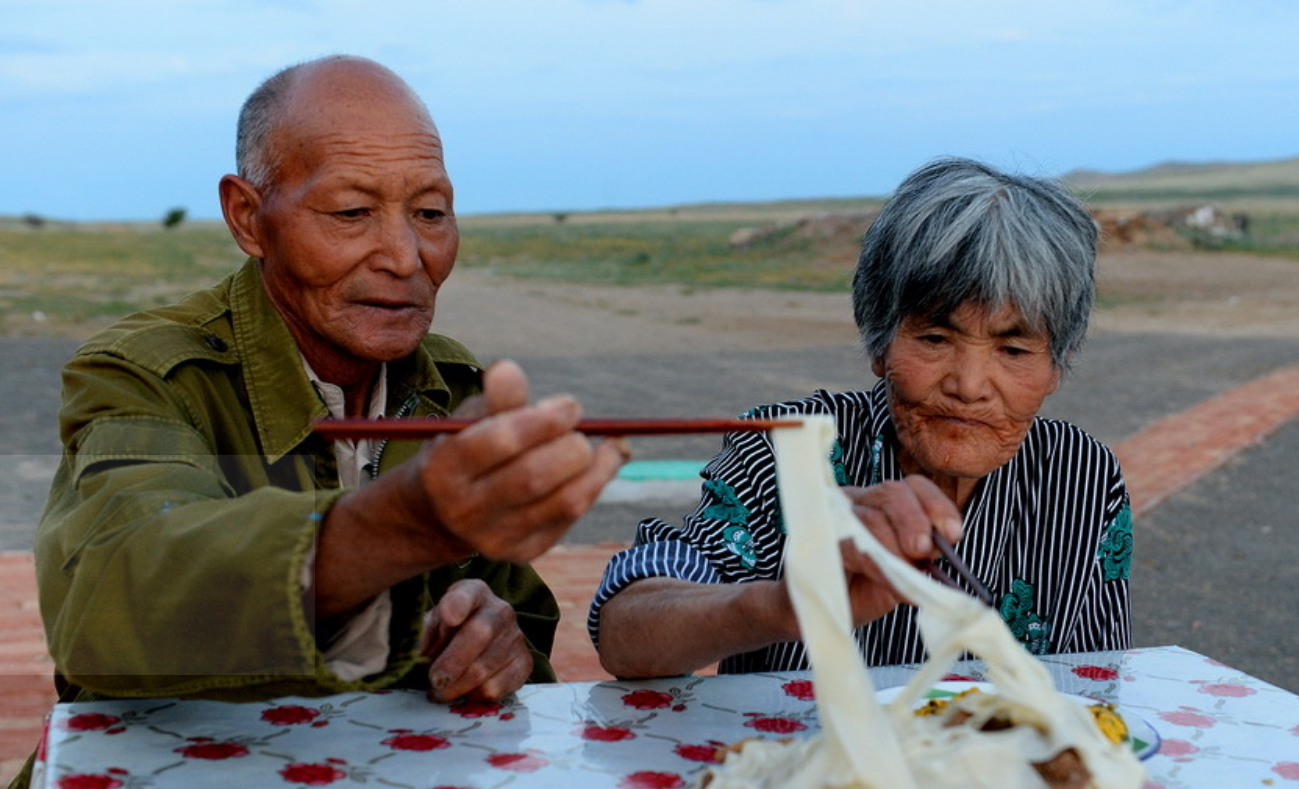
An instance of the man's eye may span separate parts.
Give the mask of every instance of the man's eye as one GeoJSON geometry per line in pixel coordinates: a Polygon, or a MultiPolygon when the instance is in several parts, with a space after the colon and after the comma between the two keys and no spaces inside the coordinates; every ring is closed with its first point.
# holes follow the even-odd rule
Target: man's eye
{"type": "Polygon", "coordinates": [[[350,219],[361,218],[367,215],[369,209],[361,208],[349,208],[333,212],[335,215],[341,218],[350,219]]]}
{"type": "Polygon", "coordinates": [[[926,344],[935,345],[943,343],[945,339],[944,335],[933,333],[918,335],[917,339],[921,342],[926,344]]]}
{"type": "Polygon", "coordinates": [[[442,219],[446,214],[443,210],[430,208],[428,209],[420,209],[417,211],[417,215],[421,220],[428,221],[436,221],[442,219]]]}

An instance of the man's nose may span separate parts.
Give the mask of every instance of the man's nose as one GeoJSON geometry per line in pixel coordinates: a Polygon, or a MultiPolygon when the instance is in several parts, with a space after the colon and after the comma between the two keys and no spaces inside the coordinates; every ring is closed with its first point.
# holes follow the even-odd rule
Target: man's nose
{"type": "Polygon", "coordinates": [[[400,215],[392,215],[385,218],[381,224],[378,248],[373,256],[376,267],[402,277],[409,277],[421,268],[419,253],[419,234],[412,221],[400,215]]]}

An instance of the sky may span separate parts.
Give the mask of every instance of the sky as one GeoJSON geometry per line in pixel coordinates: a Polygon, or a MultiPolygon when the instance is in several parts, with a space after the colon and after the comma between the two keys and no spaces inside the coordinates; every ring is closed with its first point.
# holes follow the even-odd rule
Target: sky
{"type": "Polygon", "coordinates": [[[717,202],[884,195],[918,165],[940,155],[967,155],[1016,171],[1052,177],[1079,168],[1120,172],[1169,161],[1264,161],[1299,156],[1299,4],[1293,0],[475,0],[111,0],[0,0],[0,214],[79,220],[150,220],[180,206],[193,218],[219,218],[216,181],[233,168],[234,126],[240,104],[259,82],[283,66],[333,53],[371,57],[402,75],[426,101],[441,131],[460,214],[598,210],[717,202]]]}

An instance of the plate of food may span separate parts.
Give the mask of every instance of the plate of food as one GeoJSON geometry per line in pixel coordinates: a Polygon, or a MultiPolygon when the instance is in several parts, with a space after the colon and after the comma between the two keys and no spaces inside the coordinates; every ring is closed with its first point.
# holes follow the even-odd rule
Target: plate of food
{"type": "MultiPolygon", "coordinates": [[[[1061,695],[1089,708],[1101,732],[1113,743],[1127,742],[1139,759],[1146,760],[1158,752],[1161,742],[1159,734],[1149,723],[1139,716],[1116,705],[1079,695],[1063,693],[1061,695]]],[[[955,699],[965,699],[975,693],[996,694],[996,688],[992,683],[968,681],[944,681],[936,684],[925,693],[915,711],[917,716],[949,714],[948,708],[955,699]]],[[[876,691],[876,696],[881,703],[890,703],[903,692],[904,686],[896,686],[876,691]]]]}

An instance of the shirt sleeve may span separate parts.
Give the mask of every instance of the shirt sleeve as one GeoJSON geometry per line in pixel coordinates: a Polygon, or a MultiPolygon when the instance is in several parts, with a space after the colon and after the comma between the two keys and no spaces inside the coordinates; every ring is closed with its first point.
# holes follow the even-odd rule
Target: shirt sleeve
{"type": "Polygon", "coordinates": [[[784,536],[777,495],[774,455],[769,439],[763,433],[739,433],[726,436],[721,452],[700,472],[703,479],[700,500],[695,510],[677,527],[655,517],[640,522],[634,546],[613,556],[594,595],[588,618],[588,633],[598,646],[600,610],[615,594],[636,581],[653,577],[668,577],[699,583],[731,583],[778,577],[784,536]]]}

